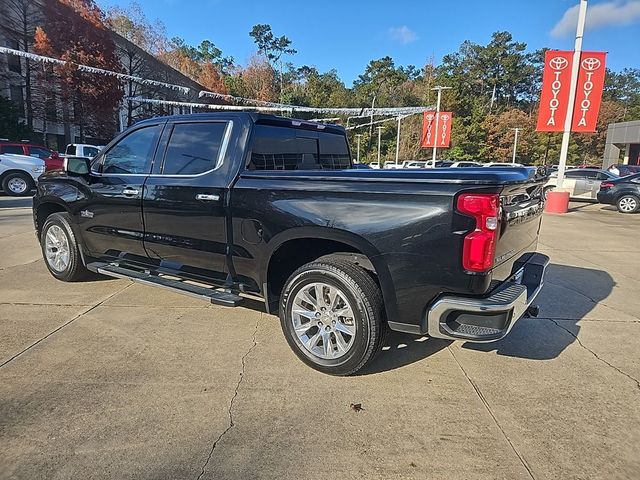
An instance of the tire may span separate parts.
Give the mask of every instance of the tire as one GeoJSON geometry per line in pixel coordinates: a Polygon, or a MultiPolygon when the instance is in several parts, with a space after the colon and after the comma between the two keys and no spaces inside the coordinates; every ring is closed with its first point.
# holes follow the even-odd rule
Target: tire
{"type": "Polygon", "coordinates": [[[370,363],[382,347],[386,336],[387,326],[385,321],[382,294],[374,279],[363,268],[342,259],[320,259],[303,266],[293,273],[287,281],[280,298],[280,321],[285,338],[293,351],[304,363],[321,372],[332,375],[344,376],[354,374],[370,363]],[[307,316],[296,313],[302,310],[307,311],[307,316]],[[318,292],[322,292],[322,299],[318,301],[318,292]],[[331,301],[331,292],[337,292],[331,301]],[[330,340],[325,344],[325,337],[330,340]]]}
{"type": "Polygon", "coordinates": [[[3,190],[7,195],[14,196],[26,196],[30,195],[31,191],[35,186],[35,183],[32,178],[28,174],[20,172],[13,172],[15,173],[10,173],[3,178],[2,185],[3,190]]]}
{"type": "Polygon", "coordinates": [[[56,279],[68,282],[73,282],[86,279],[91,276],[91,272],[87,270],[82,261],[78,244],[70,224],[70,216],[66,213],[54,213],[46,219],[40,235],[40,240],[41,248],[45,264],[50,272],[56,279]],[[67,255],[63,255],[66,250],[67,255]]]}
{"type": "Polygon", "coordinates": [[[627,194],[620,197],[616,202],[616,206],[619,212],[627,214],[639,212],[640,208],[640,198],[631,194],[627,194]]]}

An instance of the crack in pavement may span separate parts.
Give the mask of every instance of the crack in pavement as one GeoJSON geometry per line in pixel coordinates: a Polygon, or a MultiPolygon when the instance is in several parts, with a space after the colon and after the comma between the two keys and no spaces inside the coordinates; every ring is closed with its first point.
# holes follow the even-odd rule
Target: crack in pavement
{"type": "Polygon", "coordinates": [[[510,446],[512,450],[528,473],[532,480],[536,480],[531,469],[523,456],[519,452],[498,421],[491,409],[486,399],[479,388],[469,376],[455,355],[450,345],[447,348],[467,380],[472,387],[496,425],[510,446]]]}
{"type": "Polygon", "coordinates": [[[582,322],[609,323],[640,323],[640,319],[634,320],[620,320],[614,319],[592,318],[580,318],[578,317],[574,318],[566,317],[544,316],[540,316],[539,319],[547,319],[560,321],[573,322],[577,322],[584,323],[582,322]]]}
{"type": "Polygon", "coordinates": [[[550,321],[558,327],[566,332],[574,338],[582,348],[592,354],[595,358],[629,379],[636,383],[639,390],[640,388],[640,380],[639,380],[612,364],[605,360],[592,350],[583,344],[576,334],[571,331],[563,326],[553,319],[547,318],[546,320],[550,321]]]}
{"type": "Polygon", "coordinates": [[[18,264],[0,268],[0,271],[4,271],[9,269],[18,267],[31,265],[40,261],[42,261],[42,258],[40,257],[35,260],[25,263],[18,264]]]}
{"type": "Polygon", "coordinates": [[[237,383],[228,408],[229,424],[225,430],[221,433],[213,443],[206,460],[201,469],[201,472],[197,478],[197,480],[201,479],[205,473],[206,469],[210,462],[217,445],[222,439],[235,425],[233,418],[233,406],[244,378],[246,363],[246,359],[251,352],[256,347],[257,343],[256,336],[261,319],[262,321],[263,314],[261,313],[256,323],[252,339],[253,342],[251,346],[241,358],[241,370],[239,375],[239,379],[237,383]]]}
{"type": "Polygon", "coordinates": [[[123,288],[109,295],[80,313],[31,344],[2,363],[0,365],[0,369],[15,359],[19,357],[31,349],[73,322],[98,307],[111,298],[129,288],[134,283],[130,283],[123,288]]]}

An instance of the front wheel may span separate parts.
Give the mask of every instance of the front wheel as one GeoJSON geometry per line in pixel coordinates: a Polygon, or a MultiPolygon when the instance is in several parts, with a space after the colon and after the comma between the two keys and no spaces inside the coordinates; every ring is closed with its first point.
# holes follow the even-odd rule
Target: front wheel
{"type": "Polygon", "coordinates": [[[76,239],[70,224],[68,213],[54,213],[47,218],[42,229],[40,240],[41,247],[46,266],[52,275],[56,278],[63,281],[70,282],[86,279],[90,276],[90,273],[83,264],[76,239]]]}
{"type": "Polygon", "coordinates": [[[383,317],[383,302],[380,290],[373,278],[363,269],[347,261],[335,259],[320,259],[305,265],[292,274],[286,284],[281,296],[280,307],[280,319],[285,338],[296,355],[306,364],[319,371],[333,375],[352,375],[370,363],[382,346],[386,324],[383,317]]]}
{"type": "Polygon", "coordinates": [[[637,196],[628,194],[630,195],[624,195],[617,200],[616,205],[619,212],[624,213],[633,213],[637,212],[640,208],[640,200],[637,196]]]}
{"type": "Polygon", "coordinates": [[[34,181],[29,175],[19,172],[15,172],[7,175],[2,182],[2,187],[5,193],[11,196],[24,196],[29,195],[34,186],[34,181]]]}

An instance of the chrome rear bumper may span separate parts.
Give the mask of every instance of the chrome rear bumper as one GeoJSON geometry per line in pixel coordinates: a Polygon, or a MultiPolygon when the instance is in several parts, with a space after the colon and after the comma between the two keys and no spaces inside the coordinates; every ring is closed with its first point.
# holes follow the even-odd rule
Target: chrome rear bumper
{"type": "Polygon", "coordinates": [[[527,311],[543,286],[544,274],[550,258],[540,253],[526,254],[525,260],[520,260],[515,263],[512,276],[493,290],[489,296],[484,298],[474,298],[451,295],[442,295],[428,310],[425,317],[427,335],[431,337],[476,342],[489,342],[498,340],[507,335],[513,326],[527,311]]]}

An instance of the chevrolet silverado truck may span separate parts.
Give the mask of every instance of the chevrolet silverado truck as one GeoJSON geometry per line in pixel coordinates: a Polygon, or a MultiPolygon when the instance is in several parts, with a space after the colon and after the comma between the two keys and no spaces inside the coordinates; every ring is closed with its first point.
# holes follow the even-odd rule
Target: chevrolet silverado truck
{"type": "Polygon", "coordinates": [[[33,204],[33,218],[47,268],[56,279],[73,282],[97,274],[128,279],[200,297],[216,304],[232,307],[243,305],[279,315],[285,338],[298,357],[313,368],[334,375],[352,375],[368,365],[382,346],[387,330],[453,340],[488,342],[503,338],[523,315],[536,313],[532,303],[541,288],[548,257],[535,252],[544,204],[542,188],[547,178],[534,169],[512,167],[389,171],[355,169],[343,127],[248,112],[232,112],[153,118],[136,124],[116,138],[93,159],[68,158],[64,169],[40,176],[33,204]]]}

